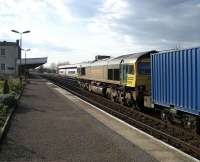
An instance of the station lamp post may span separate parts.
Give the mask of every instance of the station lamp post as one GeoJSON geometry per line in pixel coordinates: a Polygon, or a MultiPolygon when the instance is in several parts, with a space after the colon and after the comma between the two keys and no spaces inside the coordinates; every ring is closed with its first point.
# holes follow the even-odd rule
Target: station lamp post
{"type": "Polygon", "coordinates": [[[31,50],[32,49],[23,49],[21,50],[25,51],[25,65],[24,66],[25,78],[26,80],[26,74],[27,70],[26,65],[26,59],[27,57],[26,56],[27,52],[31,50]]]}
{"type": "Polygon", "coordinates": [[[21,66],[21,60],[22,46],[22,35],[25,34],[32,32],[28,30],[23,32],[20,32],[16,30],[11,30],[12,32],[20,34],[20,67],[19,65],[20,69],[19,67],[19,74],[21,79],[21,69],[22,71],[21,66]]]}
{"type": "Polygon", "coordinates": [[[21,50],[25,51],[25,66],[26,64],[26,52],[30,51],[32,49],[23,49],[21,50]]]}

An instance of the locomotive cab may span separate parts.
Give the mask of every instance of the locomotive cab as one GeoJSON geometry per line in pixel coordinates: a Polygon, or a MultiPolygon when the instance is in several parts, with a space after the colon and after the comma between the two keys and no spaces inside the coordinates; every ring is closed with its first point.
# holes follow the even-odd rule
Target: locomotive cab
{"type": "Polygon", "coordinates": [[[144,105],[144,96],[150,96],[151,84],[151,70],[150,65],[151,67],[150,60],[150,55],[151,53],[155,53],[157,51],[151,51],[149,52],[139,53],[133,54],[123,58],[120,63],[120,81],[121,85],[123,85],[125,89],[125,100],[126,104],[130,105],[132,105],[128,103],[134,102],[139,107],[143,107],[144,105]]]}
{"type": "Polygon", "coordinates": [[[145,95],[150,95],[151,83],[151,78],[150,57],[142,59],[137,62],[136,63],[137,76],[136,83],[136,87],[143,87],[143,88],[145,95]]]}
{"type": "Polygon", "coordinates": [[[142,58],[137,61],[135,66],[136,66],[137,73],[136,82],[136,99],[138,106],[143,107],[145,104],[145,96],[150,96],[151,84],[151,75],[150,60],[150,56],[146,56],[145,58],[142,58]]]}
{"type": "Polygon", "coordinates": [[[136,82],[135,75],[135,65],[130,63],[128,64],[123,63],[124,61],[123,59],[120,64],[120,81],[121,85],[124,85],[130,87],[135,87],[135,80],[136,82]]]}

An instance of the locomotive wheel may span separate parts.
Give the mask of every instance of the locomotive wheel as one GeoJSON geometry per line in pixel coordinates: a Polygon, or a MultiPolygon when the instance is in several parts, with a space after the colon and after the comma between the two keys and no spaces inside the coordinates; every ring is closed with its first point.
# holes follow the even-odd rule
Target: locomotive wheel
{"type": "Polygon", "coordinates": [[[123,92],[119,92],[118,97],[118,102],[122,105],[124,105],[124,101],[123,92]]]}
{"type": "Polygon", "coordinates": [[[132,107],[133,105],[133,99],[132,94],[127,92],[125,96],[125,105],[129,106],[127,107],[132,107]]]}
{"type": "Polygon", "coordinates": [[[119,98],[118,100],[119,104],[124,105],[123,99],[119,98]]]}
{"type": "Polygon", "coordinates": [[[116,90],[112,90],[110,95],[111,97],[111,101],[116,102],[117,100],[117,94],[116,90]]]}

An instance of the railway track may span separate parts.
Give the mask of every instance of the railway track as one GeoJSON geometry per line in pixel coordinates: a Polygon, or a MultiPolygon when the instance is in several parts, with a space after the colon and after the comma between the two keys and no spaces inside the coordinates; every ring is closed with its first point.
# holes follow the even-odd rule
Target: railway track
{"type": "Polygon", "coordinates": [[[127,107],[111,101],[103,97],[87,91],[79,87],[78,83],[74,80],[69,78],[70,79],[63,78],[65,77],[50,75],[43,75],[41,76],[45,78],[57,85],[67,90],[81,98],[91,103],[101,109],[126,122],[151,135],[167,143],[188,154],[198,159],[200,159],[200,137],[194,133],[193,132],[189,132],[183,129],[161,120],[133,109],[131,109],[127,107]]]}

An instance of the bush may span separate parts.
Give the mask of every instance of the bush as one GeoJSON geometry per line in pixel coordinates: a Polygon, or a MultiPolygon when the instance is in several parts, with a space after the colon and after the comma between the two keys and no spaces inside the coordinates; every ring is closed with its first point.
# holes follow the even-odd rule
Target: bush
{"type": "Polygon", "coordinates": [[[15,99],[15,95],[11,94],[7,94],[0,96],[0,103],[4,105],[9,107],[10,108],[16,105],[17,104],[17,100],[15,99]]]}
{"type": "Polygon", "coordinates": [[[4,81],[3,90],[3,94],[8,94],[9,93],[9,89],[8,80],[6,80],[4,81]]]}
{"type": "Polygon", "coordinates": [[[8,106],[1,104],[0,105],[0,127],[4,127],[3,126],[7,117],[8,111],[9,111],[8,106]]]}
{"type": "Polygon", "coordinates": [[[3,92],[3,82],[4,81],[0,80],[0,94],[4,93],[3,92]]]}
{"type": "Polygon", "coordinates": [[[17,80],[16,78],[15,80],[11,80],[9,81],[9,85],[10,91],[11,93],[20,94],[20,93],[22,89],[22,85],[20,84],[20,80],[19,79],[17,80]]]}
{"type": "Polygon", "coordinates": [[[17,105],[16,95],[20,93],[22,89],[22,85],[20,83],[19,79],[14,79],[7,81],[5,85],[3,80],[0,80],[0,127],[2,127],[5,123],[7,116],[10,110],[11,109],[15,106],[17,105]],[[4,92],[6,92],[6,94],[1,94],[4,92]]]}
{"type": "Polygon", "coordinates": [[[9,80],[8,81],[8,87],[7,84],[5,88],[4,85],[5,80],[4,82],[4,80],[0,80],[0,94],[3,94],[3,92],[6,88],[7,93],[9,89],[9,93],[17,95],[18,93],[19,95],[22,89],[23,83],[21,86],[20,81],[19,79],[11,79],[9,80]]]}
{"type": "Polygon", "coordinates": [[[8,106],[1,104],[0,105],[0,116],[6,116],[8,112],[8,106]]]}

